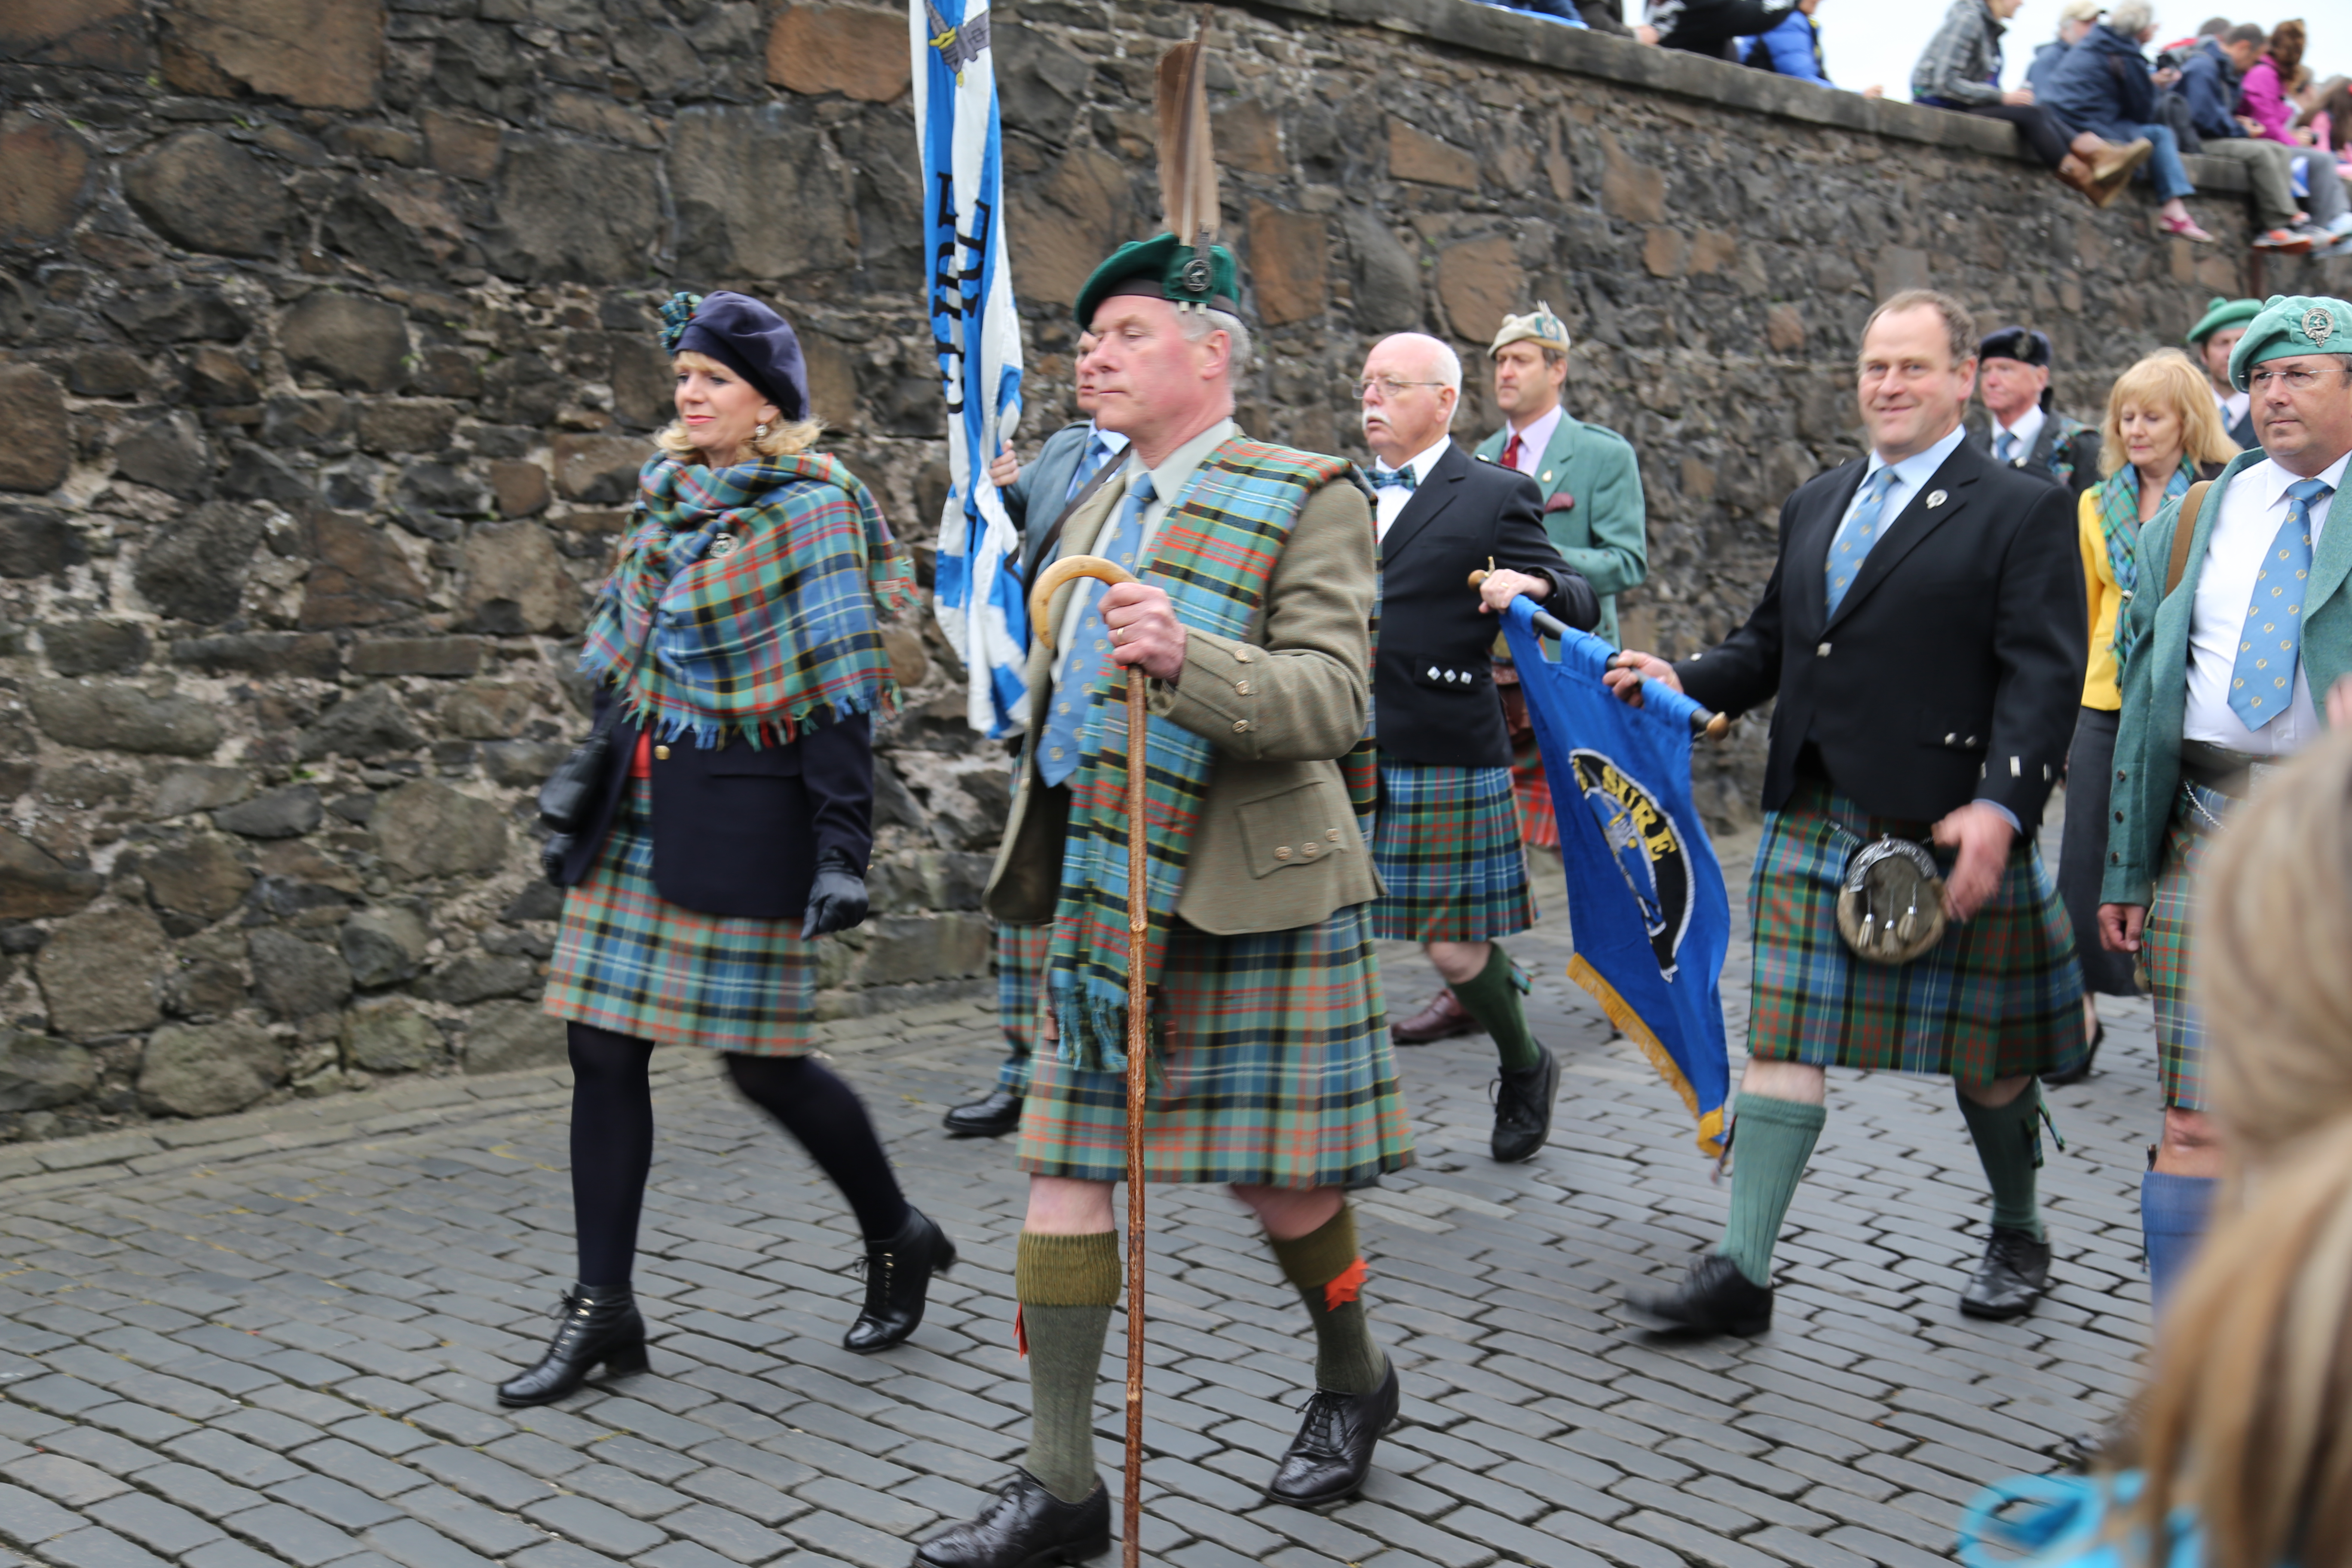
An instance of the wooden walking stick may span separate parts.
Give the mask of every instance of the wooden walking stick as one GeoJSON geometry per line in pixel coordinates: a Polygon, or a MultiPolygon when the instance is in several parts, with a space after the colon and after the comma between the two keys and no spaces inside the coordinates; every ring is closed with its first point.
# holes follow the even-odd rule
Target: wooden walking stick
{"type": "MultiPolygon", "coordinates": [[[[1144,1295],[1146,1207],[1141,1130],[1147,1093],[1148,1009],[1145,954],[1149,925],[1145,803],[1147,752],[1146,674],[1139,665],[1128,666],[1126,693],[1128,731],[1127,800],[1129,868],[1128,1004],[1125,1145],[1128,1215],[1126,1384],[1122,1562],[1125,1568],[1139,1568],[1145,1331],[1144,1295]]],[[[1080,578],[1094,578],[1113,585],[1139,580],[1106,557],[1081,555],[1058,560],[1043,571],[1030,594],[1029,616],[1037,638],[1051,651],[1055,642],[1049,613],[1054,595],[1066,584],[1080,578]]]]}

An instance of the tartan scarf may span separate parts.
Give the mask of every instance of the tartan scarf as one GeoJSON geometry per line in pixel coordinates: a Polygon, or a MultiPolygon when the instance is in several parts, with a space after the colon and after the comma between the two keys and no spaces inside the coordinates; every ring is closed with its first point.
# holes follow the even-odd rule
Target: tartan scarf
{"type": "Polygon", "coordinates": [[[878,630],[878,616],[913,602],[908,567],[866,486],[828,455],[798,454],[713,469],[658,455],[642,468],[635,525],[625,540],[592,616],[580,668],[610,679],[634,722],[668,739],[690,732],[698,748],[717,748],[737,734],[753,746],[793,740],[807,724],[895,706],[898,692],[878,630]]]}
{"type": "MultiPolygon", "coordinates": [[[[1119,1071],[1126,1066],[1129,914],[1125,668],[1108,662],[1086,698],[1095,707],[1083,757],[1072,779],[1059,896],[1047,965],[1047,991],[1059,1027],[1058,1058],[1084,1070],[1119,1071]]],[[[1265,603],[1268,584],[1302,508],[1315,490],[1350,473],[1347,462],[1235,437],[1206,458],[1158,531],[1143,575],[1170,595],[1177,619],[1190,629],[1231,638],[1245,637],[1265,603]]],[[[1156,984],[1216,754],[1209,741],[1162,718],[1148,719],[1146,982],[1156,984]]],[[[1370,809],[1373,784],[1370,746],[1360,746],[1344,763],[1360,816],[1370,809]]]]}
{"type": "MultiPolygon", "coordinates": [[[[2139,473],[2128,460],[2114,474],[2101,481],[2095,491],[2098,518],[2114,579],[2126,605],[2137,589],[2137,542],[2142,525],[2138,515],[2139,473]]],[[[2168,501],[2185,495],[2196,473],[2185,458],[2165,486],[2164,499],[2168,501]]],[[[2118,611],[2111,643],[2119,670],[2130,652],[2127,614],[2118,611]]]]}

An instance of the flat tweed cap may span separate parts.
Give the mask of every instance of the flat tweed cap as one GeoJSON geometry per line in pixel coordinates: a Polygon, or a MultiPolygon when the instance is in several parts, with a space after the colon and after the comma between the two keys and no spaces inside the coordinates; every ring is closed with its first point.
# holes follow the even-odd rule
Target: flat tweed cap
{"type": "Polygon", "coordinates": [[[2240,392],[2249,390],[2251,367],[2271,360],[2309,354],[2352,355],[2352,303],[2332,297],[2273,295],[2253,319],[2230,357],[2230,384],[2240,392]]]}

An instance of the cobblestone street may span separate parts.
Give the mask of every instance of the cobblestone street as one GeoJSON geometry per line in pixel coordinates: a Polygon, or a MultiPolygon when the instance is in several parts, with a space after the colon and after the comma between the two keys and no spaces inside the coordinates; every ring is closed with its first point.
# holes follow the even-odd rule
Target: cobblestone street
{"type": "MultiPolygon", "coordinates": [[[[871,1104],[914,1199],[963,1250],[911,1344],[868,1360],[837,1348],[858,1299],[856,1233],[834,1192],[697,1057],[666,1052],[639,1289],[656,1335],[652,1372],[545,1409],[500,1413],[490,1385],[536,1353],[572,1265],[562,1079],[539,1073],[309,1102],[168,1131],[0,1152],[0,1543],[60,1566],[457,1568],[907,1563],[917,1537],[978,1507],[1023,1447],[1028,1392],[1012,1342],[1012,1268],[1024,1186],[999,1144],[947,1141],[939,1113],[984,1085],[1000,1048],[992,1009],[967,1005],[835,1026],[840,1065],[871,1104]]],[[[1403,1372],[1405,1411],[1364,1498],[1322,1516],[1265,1504],[1257,1490],[1294,1430],[1312,1359],[1305,1316],[1238,1208],[1222,1192],[1154,1190],[1146,1556],[1187,1568],[1233,1563],[1659,1568],[1907,1568],[1947,1558],[1960,1503],[1990,1479],[2048,1467],[2063,1439],[2096,1426],[2132,1387],[2147,1321],[2135,1195],[2158,1106],[2147,1005],[2113,1007],[2097,1077],[2050,1097],[2065,1145],[2043,1173],[2057,1285],[2036,1316],[2011,1326],[1962,1319],[1956,1300],[1985,1237],[1983,1179],[1946,1082],[1832,1074],[1830,1122],[1782,1244],[1776,1326],[1755,1342],[1664,1342],[1639,1330],[1619,1303],[1628,1282],[1674,1274],[1718,1232],[1725,1205],[1679,1102],[1561,973],[1567,935],[1554,874],[1546,925],[1513,947],[1538,970],[1538,1032],[1568,1058],[1553,1143],[1529,1164],[1498,1168],[1486,1156],[1492,1053],[1483,1038],[1401,1053],[1422,1163],[1360,1198],[1375,1323],[1403,1372]]],[[[1432,984],[1417,953],[1388,952],[1391,1009],[1416,1004],[1432,984]]],[[[1106,1465],[1117,1458],[1118,1322],[1097,1418],[1106,1465]]],[[[1736,942],[1726,976],[1732,1039],[1743,1037],[1746,948],[1736,942]]]]}

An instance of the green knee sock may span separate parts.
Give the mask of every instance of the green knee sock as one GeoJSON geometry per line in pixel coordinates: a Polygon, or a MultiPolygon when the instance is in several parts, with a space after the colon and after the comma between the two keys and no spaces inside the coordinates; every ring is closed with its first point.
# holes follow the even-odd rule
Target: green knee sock
{"type": "Polygon", "coordinates": [[[1032,1436],[1023,1467],[1056,1498],[1070,1504],[1085,1500],[1097,1483],[1093,1435],[1094,1405],[1110,1316],[1121,1290],[1122,1270],[1117,1232],[1076,1236],[1042,1235],[1023,1230],[1017,1241],[1015,1285],[1030,1363],[1033,1405],[1032,1436]]]}
{"type": "Polygon", "coordinates": [[[1319,1390],[1344,1394],[1366,1394],[1378,1386],[1388,1364],[1373,1338],[1358,1292],[1364,1278],[1351,1209],[1344,1204],[1336,1216],[1307,1236],[1287,1241],[1267,1238],[1286,1278],[1297,1289],[1309,1312],[1317,1336],[1316,1382],[1319,1390]]]}
{"type": "Polygon", "coordinates": [[[1729,1218],[1717,1252],[1730,1258],[1749,1281],[1769,1286],[1774,1248],[1780,1227],[1826,1119],[1825,1107],[1742,1092],[1736,1099],[1732,1190],[1729,1218]]]}
{"type": "Polygon", "coordinates": [[[1490,943],[1489,958],[1483,971],[1475,979],[1450,986],[1454,996],[1490,1035],[1496,1046],[1501,1067],[1507,1071],[1521,1071],[1536,1067],[1539,1062],[1538,1047],[1526,1022],[1518,977],[1510,961],[1498,943],[1490,943]]]}
{"type": "Polygon", "coordinates": [[[2026,1232],[2038,1241],[2046,1239],[2037,1204],[2038,1168],[2043,1163],[2038,1130],[2041,1093],[2038,1080],[2030,1080],[2027,1088],[2014,1100],[2000,1108],[1981,1105],[1956,1089],[1956,1097],[1970,1132],[1991,1192],[1993,1226],[2026,1232]]]}

